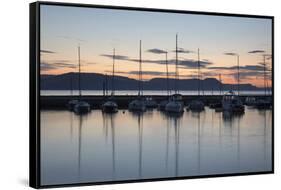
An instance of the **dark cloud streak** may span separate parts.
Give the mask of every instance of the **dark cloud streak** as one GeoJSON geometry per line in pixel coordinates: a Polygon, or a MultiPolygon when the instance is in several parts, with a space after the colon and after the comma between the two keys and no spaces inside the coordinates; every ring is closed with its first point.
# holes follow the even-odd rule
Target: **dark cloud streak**
{"type": "MultiPolygon", "coordinates": [[[[40,69],[43,71],[47,71],[59,69],[66,68],[70,69],[74,69],[78,68],[78,65],[77,64],[65,63],[69,61],[65,60],[61,60],[63,61],[51,61],[53,62],[42,61],[40,65],[40,69]]],[[[81,64],[82,66],[85,64],[81,64]]]]}
{"type": "Polygon", "coordinates": [[[157,48],[152,48],[154,49],[149,49],[146,51],[152,53],[157,54],[164,54],[168,52],[157,48]]]}
{"type": "MultiPolygon", "coordinates": [[[[166,76],[166,72],[152,71],[142,71],[142,74],[145,75],[155,75],[162,76],[166,76]]],[[[130,71],[126,72],[122,71],[117,71],[114,73],[121,74],[127,74],[138,75],[139,73],[139,71],[130,71]]],[[[169,75],[172,76],[176,73],[173,72],[169,72],[169,75]]],[[[113,71],[107,71],[106,72],[110,73],[113,71]]]]}
{"type": "MultiPolygon", "coordinates": [[[[264,69],[265,68],[261,65],[246,65],[244,66],[240,66],[239,69],[242,70],[258,71],[263,71],[264,69]]],[[[237,69],[237,66],[233,66],[231,67],[208,67],[208,69],[215,70],[233,70],[237,69]]]]}
{"type": "MultiPolygon", "coordinates": [[[[185,69],[190,69],[197,68],[198,66],[198,62],[197,60],[189,59],[186,59],[182,60],[178,60],[178,65],[185,69]]],[[[116,55],[115,58],[115,59],[120,60],[134,62],[139,62],[139,59],[134,59],[130,58],[127,56],[120,55],[116,55]]],[[[157,60],[143,59],[142,62],[145,63],[162,64],[166,64],[166,60],[157,60]]],[[[206,68],[208,66],[213,64],[213,63],[207,60],[203,60],[205,61],[200,61],[200,65],[202,68],[206,68]]],[[[113,55],[107,54],[101,54],[101,56],[111,58],[113,58],[113,55]]],[[[175,59],[171,59],[167,61],[169,62],[167,63],[171,64],[175,64],[176,60],[175,59]]]]}
{"type": "Polygon", "coordinates": [[[237,54],[232,52],[227,52],[223,54],[226,54],[224,55],[237,56],[237,54]]]}
{"type": "MultiPolygon", "coordinates": [[[[130,61],[129,57],[127,56],[119,55],[115,55],[115,59],[118,60],[126,60],[130,61]]],[[[107,57],[113,59],[113,55],[109,54],[102,54],[99,56],[107,57]]]]}
{"type": "MultiPolygon", "coordinates": [[[[194,53],[195,52],[191,50],[187,50],[183,48],[178,48],[177,52],[180,53],[186,53],[186,54],[190,53],[194,53]]],[[[171,51],[174,52],[176,52],[176,50],[171,51]]]]}
{"type": "Polygon", "coordinates": [[[40,50],[41,53],[45,53],[52,54],[56,53],[56,52],[48,50],[40,50]]]}
{"type": "Polygon", "coordinates": [[[254,50],[247,52],[250,54],[262,53],[265,53],[265,51],[263,50],[254,50]]]}

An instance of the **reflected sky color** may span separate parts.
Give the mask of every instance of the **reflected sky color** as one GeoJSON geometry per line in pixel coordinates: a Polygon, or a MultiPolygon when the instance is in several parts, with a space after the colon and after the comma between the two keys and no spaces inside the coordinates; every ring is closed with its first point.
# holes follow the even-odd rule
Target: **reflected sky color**
{"type": "MultiPolygon", "coordinates": [[[[41,5],[41,74],[59,74],[69,72],[77,72],[77,47],[79,43],[81,47],[82,72],[93,72],[110,74],[112,65],[112,59],[104,54],[111,55],[114,47],[117,55],[127,56],[130,59],[138,59],[139,48],[138,44],[141,39],[143,43],[143,57],[144,61],[143,68],[144,71],[160,71],[165,72],[165,65],[148,62],[144,60],[165,60],[165,54],[157,54],[148,52],[147,50],[156,48],[168,51],[168,60],[175,59],[175,36],[177,32],[179,36],[179,47],[192,52],[190,53],[179,53],[179,60],[197,60],[196,48],[200,48],[201,56],[201,60],[212,63],[207,67],[202,69],[205,77],[219,77],[211,73],[222,73],[223,82],[234,83],[235,79],[234,75],[237,70],[230,70],[219,68],[217,69],[209,67],[229,67],[236,66],[236,58],[232,56],[223,55],[227,52],[237,52],[240,56],[240,66],[253,65],[257,65],[263,61],[262,54],[258,53],[249,54],[248,51],[258,50],[262,50],[271,55],[271,19],[246,18],[215,16],[149,12],[71,7],[41,5]]],[[[138,70],[138,65],[136,61],[132,61],[124,60],[116,60],[116,74],[133,78],[138,77],[130,72],[138,70]]],[[[241,74],[241,82],[262,86],[263,82],[261,70],[240,70],[246,74],[241,74]]],[[[196,73],[196,68],[192,67],[181,67],[180,72],[181,78],[192,78],[196,73]]],[[[147,73],[143,78],[147,80],[156,77],[165,77],[147,73]]],[[[271,61],[270,55],[266,61],[269,68],[271,68],[271,61]]],[[[170,64],[170,71],[174,71],[174,65],[170,64]]]]}
{"type": "Polygon", "coordinates": [[[268,171],[272,169],[271,161],[272,133],[272,110],[262,111],[247,108],[244,115],[231,117],[207,108],[203,113],[185,112],[181,115],[166,115],[156,110],[148,111],[141,115],[121,110],[113,115],[105,114],[98,110],[93,110],[89,115],[79,116],[67,111],[41,111],[41,179],[42,185],[62,184],[118,180],[139,179],[186,176],[268,171]]]}

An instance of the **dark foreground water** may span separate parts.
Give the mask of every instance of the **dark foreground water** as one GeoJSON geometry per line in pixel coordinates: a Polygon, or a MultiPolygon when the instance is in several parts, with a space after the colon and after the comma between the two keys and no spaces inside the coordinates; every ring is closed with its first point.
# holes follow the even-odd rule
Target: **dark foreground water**
{"type": "Polygon", "coordinates": [[[88,115],[80,116],[68,111],[41,111],[41,184],[46,185],[119,180],[157,178],[183,176],[189,176],[266,171],[271,170],[272,138],[272,112],[246,108],[245,114],[241,116],[230,117],[206,108],[204,112],[199,113],[185,112],[181,115],[166,115],[156,110],[148,111],[141,115],[121,110],[114,115],[104,114],[99,110],[94,110],[88,115]]]}

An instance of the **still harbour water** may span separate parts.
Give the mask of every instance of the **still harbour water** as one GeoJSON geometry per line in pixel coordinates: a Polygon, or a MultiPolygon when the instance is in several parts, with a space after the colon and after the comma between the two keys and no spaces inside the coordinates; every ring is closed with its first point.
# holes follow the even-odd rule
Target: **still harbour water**
{"type": "Polygon", "coordinates": [[[41,110],[41,181],[42,185],[64,184],[121,180],[157,178],[236,173],[270,171],[272,167],[272,110],[262,111],[246,107],[245,114],[241,116],[227,116],[206,107],[206,111],[199,113],[185,112],[181,115],[167,115],[155,109],[141,114],[135,114],[123,109],[115,114],[106,114],[98,110],[93,110],[89,114],[80,116],[68,111],[61,111],[41,110]]]}

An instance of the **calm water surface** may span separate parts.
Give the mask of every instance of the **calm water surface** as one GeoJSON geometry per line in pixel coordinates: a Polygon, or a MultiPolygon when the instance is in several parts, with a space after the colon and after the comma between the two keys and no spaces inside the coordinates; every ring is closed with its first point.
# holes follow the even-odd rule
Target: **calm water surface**
{"type": "Polygon", "coordinates": [[[134,114],[125,110],[121,110],[117,113],[112,115],[103,113],[99,110],[94,110],[88,115],[80,116],[68,111],[41,111],[41,181],[43,185],[76,183],[134,179],[139,179],[203,175],[229,173],[267,171],[271,170],[271,148],[272,112],[246,108],[245,115],[229,117],[207,108],[202,113],[185,112],[181,115],[167,115],[156,110],[146,112],[142,114],[134,114]]]}

